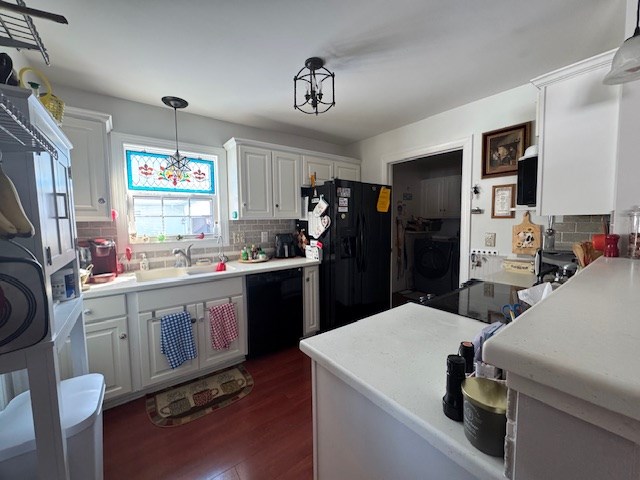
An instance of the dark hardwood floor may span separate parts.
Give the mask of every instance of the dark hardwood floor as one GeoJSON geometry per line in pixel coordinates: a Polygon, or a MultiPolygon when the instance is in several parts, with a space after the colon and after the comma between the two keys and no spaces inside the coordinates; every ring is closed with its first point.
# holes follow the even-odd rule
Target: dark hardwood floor
{"type": "Polygon", "coordinates": [[[302,480],[312,478],[312,420],[310,360],[295,347],[278,353],[247,361],[245,365],[255,382],[254,390],[246,397],[231,405],[182,426],[167,428],[156,427],[148,420],[143,397],[104,412],[104,470],[106,480],[141,479],[186,479],[229,480],[280,479],[302,480]]]}

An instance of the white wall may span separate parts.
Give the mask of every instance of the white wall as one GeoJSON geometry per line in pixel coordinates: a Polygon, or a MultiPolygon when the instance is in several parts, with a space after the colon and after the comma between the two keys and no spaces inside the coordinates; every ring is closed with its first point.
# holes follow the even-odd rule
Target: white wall
{"type": "MultiPolygon", "coordinates": [[[[175,137],[173,110],[163,104],[158,97],[158,106],[154,106],[65,87],[54,84],[54,91],[67,105],[111,114],[113,118],[113,130],[117,132],[173,141],[175,137]]],[[[345,147],[304,137],[260,129],[222,121],[202,116],[190,114],[188,108],[178,112],[179,141],[193,144],[220,147],[232,137],[243,138],[341,155],[345,154],[345,147]]]]}
{"type": "MultiPolygon", "coordinates": [[[[637,185],[640,178],[640,136],[638,132],[640,105],[640,80],[623,85],[619,115],[618,149],[617,156],[616,189],[614,206],[615,214],[612,219],[614,232],[621,235],[621,255],[626,255],[628,242],[627,234],[629,226],[629,220],[625,212],[633,206],[640,205],[640,190],[637,185]]],[[[635,0],[627,0],[627,36],[632,36],[635,25],[637,4],[635,0]]]]}
{"type": "MultiPolygon", "coordinates": [[[[472,137],[472,165],[471,182],[467,185],[463,185],[463,189],[470,189],[472,185],[479,183],[481,190],[479,197],[472,199],[470,207],[481,207],[485,214],[471,216],[471,248],[484,248],[484,232],[496,232],[496,247],[501,255],[511,255],[511,244],[512,226],[521,222],[521,213],[517,214],[515,219],[491,219],[491,194],[493,185],[516,183],[515,175],[481,180],[482,133],[516,124],[534,120],[536,116],[537,89],[532,85],[528,84],[480,100],[353,144],[348,147],[349,154],[362,159],[362,180],[368,182],[387,182],[387,159],[418,149],[432,147],[461,139],[472,137]]],[[[544,225],[545,221],[538,217],[532,217],[534,222],[544,225]]]]}

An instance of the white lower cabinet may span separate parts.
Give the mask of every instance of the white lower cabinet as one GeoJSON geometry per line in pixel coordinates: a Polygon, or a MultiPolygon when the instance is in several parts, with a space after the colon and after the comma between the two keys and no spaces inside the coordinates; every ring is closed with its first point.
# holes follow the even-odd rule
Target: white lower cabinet
{"type": "MultiPolygon", "coordinates": [[[[140,332],[140,348],[142,383],[144,387],[182,376],[198,369],[198,358],[186,361],[177,368],[172,369],[167,361],[166,356],[161,352],[160,345],[161,322],[162,316],[178,313],[185,311],[189,312],[194,322],[196,318],[196,305],[187,305],[140,313],[138,317],[140,332]]],[[[192,323],[192,330],[196,346],[198,336],[197,323],[192,323]]]]}
{"type": "Polygon", "coordinates": [[[320,327],[319,323],[320,317],[319,294],[319,266],[313,266],[304,268],[304,283],[303,287],[304,309],[304,315],[303,336],[308,336],[317,332],[320,327]]]}
{"type": "Polygon", "coordinates": [[[106,389],[105,396],[106,400],[132,391],[128,335],[127,330],[127,317],[119,317],[85,325],[86,340],[88,353],[89,369],[90,373],[102,373],[105,378],[106,389]]]}
{"type": "Polygon", "coordinates": [[[139,348],[142,388],[176,379],[197,371],[242,360],[247,353],[246,332],[246,323],[243,292],[243,283],[241,278],[220,281],[158,289],[138,293],[139,310],[138,321],[140,349],[139,348]],[[188,311],[192,320],[192,332],[198,354],[196,358],[185,362],[175,369],[171,368],[165,356],[160,350],[160,338],[161,320],[163,316],[188,311]],[[227,303],[234,304],[239,333],[239,338],[231,344],[228,349],[216,350],[212,346],[208,311],[210,307],[227,303]]]}
{"type": "Polygon", "coordinates": [[[203,304],[198,305],[199,309],[198,322],[202,324],[200,331],[199,342],[198,346],[199,352],[199,360],[200,368],[216,365],[240,356],[244,356],[247,352],[247,334],[246,327],[247,323],[244,317],[244,299],[243,295],[237,295],[229,298],[207,301],[203,304]],[[211,332],[209,325],[209,308],[231,302],[234,305],[236,317],[238,322],[239,336],[227,349],[219,350],[214,349],[212,345],[211,332]]]}
{"type": "MultiPolygon", "coordinates": [[[[129,393],[160,388],[209,372],[243,361],[247,353],[248,332],[243,277],[234,277],[220,280],[106,296],[84,300],[84,317],[90,371],[104,374],[107,386],[105,400],[111,400],[129,393]],[[192,333],[198,354],[196,358],[185,362],[173,370],[160,348],[161,320],[163,316],[185,311],[190,313],[192,333]],[[209,308],[228,303],[233,304],[238,325],[238,338],[226,349],[213,349],[209,316],[209,308]]],[[[304,335],[308,336],[319,330],[319,266],[304,267],[304,335]]],[[[59,352],[62,379],[70,375],[70,363],[69,346],[65,345],[59,352]]]]}
{"type": "Polygon", "coordinates": [[[100,373],[104,375],[106,385],[105,396],[107,400],[133,391],[129,349],[129,337],[125,295],[115,295],[101,299],[89,299],[84,301],[83,315],[85,324],[85,330],[89,367],[90,373],[100,373]]]}

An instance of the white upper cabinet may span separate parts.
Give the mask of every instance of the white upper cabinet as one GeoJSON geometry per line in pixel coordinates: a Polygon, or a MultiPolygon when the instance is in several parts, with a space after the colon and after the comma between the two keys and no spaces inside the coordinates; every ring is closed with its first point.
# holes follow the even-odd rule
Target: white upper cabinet
{"type": "Polygon", "coordinates": [[[300,163],[300,155],[287,152],[272,151],[273,180],[273,185],[274,211],[276,218],[296,218],[300,216],[300,163]]]}
{"type": "Polygon", "coordinates": [[[246,219],[269,218],[273,216],[272,192],[273,188],[272,175],[272,164],[271,151],[249,146],[240,146],[238,150],[240,190],[239,195],[241,201],[240,208],[240,219],[246,219]]]}
{"type": "Polygon", "coordinates": [[[109,142],[108,137],[112,127],[111,115],[70,107],[66,107],[62,129],[73,145],[71,153],[71,161],[76,217],[77,221],[111,221],[110,188],[110,167],[109,142]]]}
{"type": "Polygon", "coordinates": [[[461,175],[450,176],[425,179],[421,181],[421,216],[427,218],[459,218],[461,215],[461,175]]]}
{"type": "Polygon", "coordinates": [[[538,183],[538,215],[551,215],[609,214],[613,208],[616,160],[618,115],[620,87],[603,85],[602,80],[610,68],[613,52],[608,52],[531,80],[539,90],[538,120],[539,144],[538,183]]]}
{"type": "Polygon", "coordinates": [[[227,154],[228,185],[229,199],[229,218],[246,220],[251,219],[296,219],[300,217],[301,198],[301,186],[310,184],[309,176],[315,173],[318,184],[337,178],[360,181],[360,166],[355,159],[255,141],[233,138],[224,144],[227,154]]]}
{"type": "Polygon", "coordinates": [[[310,185],[310,179],[311,175],[315,175],[316,179],[316,184],[322,184],[326,181],[337,179],[360,181],[361,177],[361,166],[352,159],[337,159],[333,157],[325,157],[317,155],[303,155],[303,176],[302,183],[305,185],[310,185]]]}

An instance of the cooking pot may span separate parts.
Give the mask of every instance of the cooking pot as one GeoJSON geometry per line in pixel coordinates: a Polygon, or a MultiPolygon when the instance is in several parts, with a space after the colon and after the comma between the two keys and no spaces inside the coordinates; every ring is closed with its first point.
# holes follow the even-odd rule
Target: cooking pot
{"type": "Polygon", "coordinates": [[[465,435],[471,444],[486,454],[500,457],[504,455],[504,440],[506,432],[506,418],[507,388],[505,384],[499,381],[483,378],[472,377],[465,380],[462,385],[463,403],[463,421],[465,435]]]}

